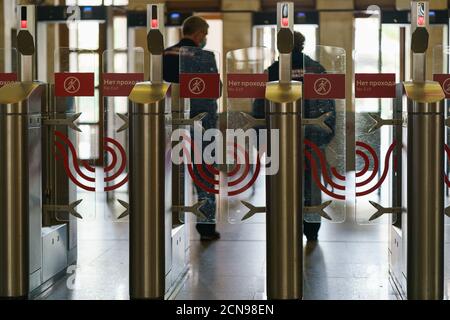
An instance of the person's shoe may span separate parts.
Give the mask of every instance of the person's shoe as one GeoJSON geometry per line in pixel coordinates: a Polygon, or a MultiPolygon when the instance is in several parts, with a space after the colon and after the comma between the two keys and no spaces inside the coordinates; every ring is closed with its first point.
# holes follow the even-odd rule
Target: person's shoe
{"type": "Polygon", "coordinates": [[[216,231],[212,234],[204,235],[203,233],[200,238],[201,241],[212,241],[220,239],[220,233],[216,231]]]}
{"type": "Polygon", "coordinates": [[[317,241],[318,239],[318,235],[316,234],[308,234],[310,235],[306,235],[307,241],[317,241]]]}

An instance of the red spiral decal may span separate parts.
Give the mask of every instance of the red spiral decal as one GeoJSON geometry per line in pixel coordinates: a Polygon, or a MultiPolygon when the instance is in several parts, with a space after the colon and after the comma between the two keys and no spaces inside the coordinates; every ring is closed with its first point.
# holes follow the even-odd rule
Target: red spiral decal
{"type": "MultiPolygon", "coordinates": [[[[450,148],[446,143],[444,146],[448,161],[449,159],[450,161],[450,148]]],[[[448,177],[448,174],[446,173],[444,173],[444,180],[446,185],[450,188],[450,181],[448,177]]]]}
{"type": "MultiPolygon", "coordinates": [[[[385,156],[384,167],[383,172],[380,178],[376,184],[367,190],[363,191],[356,192],[356,196],[358,197],[367,195],[378,189],[383,183],[387,176],[387,174],[389,170],[389,164],[390,158],[392,154],[396,144],[395,140],[389,147],[385,156]]],[[[374,162],[376,160],[377,167],[376,165],[377,170],[375,170],[375,165],[371,177],[375,176],[373,173],[377,174],[378,170],[378,159],[375,154],[374,162]]],[[[374,178],[370,178],[366,180],[361,185],[365,185],[369,183],[374,178]]],[[[372,151],[373,149],[369,147],[372,151]]],[[[358,188],[358,183],[356,185],[358,188]]]]}
{"type": "MultiPolygon", "coordinates": [[[[226,152],[232,153],[235,161],[233,169],[227,173],[227,177],[230,179],[227,183],[228,187],[239,187],[235,190],[228,190],[228,196],[234,196],[244,192],[252,186],[256,181],[259,175],[261,165],[259,155],[257,156],[255,169],[249,181],[241,187],[238,186],[249,176],[250,170],[250,159],[247,150],[236,143],[230,144],[228,146],[233,149],[226,152]],[[237,175],[243,167],[238,161],[238,155],[240,152],[243,156],[244,162],[243,172],[238,177],[237,175]],[[232,177],[236,177],[236,179],[231,180],[232,177]]],[[[191,153],[186,145],[184,143],[182,147],[184,155],[188,159],[184,159],[187,164],[188,171],[193,181],[198,187],[211,194],[219,194],[218,187],[220,182],[214,177],[220,173],[219,170],[210,164],[192,164],[192,160],[191,153]],[[194,173],[194,165],[197,170],[198,176],[194,173]],[[206,185],[206,183],[212,186],[212,187],[206,185]],[[203,169],[206,168],[207,172],[203,169]]],[[[182,135],[184,141],[188,143],[194,151],[194,160],[196,155],[200,152],[194,143],[191,138],[186,135],[182,135]]]]}
{"type": "MultiPolygon", "coordinates": [[[[84,168],[89,172],[93,173],[94,177],[90,177],[82,171],[78,163],[78,157],[76,149],[70,139],[61,132],[59,131],[55,131],[55,136],[63,141],[65,145],[55,140],[55,145],[60,154],[55,154],[56,159],[63,161],[65,171],[72,182],[81,188],[88,191],[95,192],[96,190],[95,186],[90,186],[79,180],[85,180],[89,182],[95,182],[95,167],[92,167],[87,160],[82,160],[81,162],[84,168]],[[66,148],[69,150],[73,165],[76,174],[73,173],[69,165],[69,156],[67,153],[66,148]]],[[[104,178],[104,182],[109,182],[113,181],[121,175],[125,171],[126,165],[126,152],[122,145],[117,141],[106,136],[103,140],[103,150],[110,154],[112,158],[111,163],[103,168],[105,174],[113,171],[119,161],[119,157],[115,149],[119,150],[120,158],[120,165],[116,172],[104,178]],[[109,144],[113,145],[112,148],[109,144]]],[[[115,184],[105,187],[104,192],[112,191],[122,186],[128,182],[128,173],[122,180],[115,184]]]]}

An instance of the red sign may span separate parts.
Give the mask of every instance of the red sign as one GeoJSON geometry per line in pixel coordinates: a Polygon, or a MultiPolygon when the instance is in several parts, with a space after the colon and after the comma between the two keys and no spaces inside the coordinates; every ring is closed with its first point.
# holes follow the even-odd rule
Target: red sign
{"type": "Polygon", "coordinates": [[[180,81],[180,97],[185,98],[201,98],[216,99],[220,97],[220,77],[218,73],[181,73],[179,81],[180,81]]]}
{"type": "Polygon", "coordinates": [[[94,96],[94,73],[55,73],[55,95],[64,97],[65,96],[94,96]]]}
{"type": "Polygon", "coordinates": [[[9,83],[16,82],[17,82],[17,74],[15,73],[0,73],[0,88],[9,83]]]}
{"type": "Polygon", "coordinates": [[[433,80],[439,82],[445,94],[445,96],[448,100],[450,97],[450,74],[434,74],[433,76],[433,80]]]}
{"type": "Polygon", "coordinates": [[[304,76],[304,99],[345,99],[345,74],[310,74],[306,73],[304,76]]]}
{"type": "Polygon", "coordinates": [[[395,73],[356,73],[355,76],[355,98],[396,98],[396,88],[395,73]]]}
{"type": "Polygon", "coordinates": [[[268,74],[265,73],[261,74],[227,74],[227,93],[229,98],[265,98],[265,92],[266,84],[268,80],[268,74]]]}
{"type": "Polygon", "coordinates": [[[103,73],[103,79],[102,92],[103,96],[128,96],[136,83],[144,81],[144,73],[103,73]]]}

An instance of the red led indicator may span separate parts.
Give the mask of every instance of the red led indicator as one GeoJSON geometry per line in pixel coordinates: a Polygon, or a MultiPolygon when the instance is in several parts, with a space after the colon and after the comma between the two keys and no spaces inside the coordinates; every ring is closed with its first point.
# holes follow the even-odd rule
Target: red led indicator
{"type": "Polygon", "coordinates": [[[417,20],[417,24],[420,26],[423,26],[425,24],[425,20],[423,16],[419,16],[417,20]]]}
{"type": "Polygon", "coordinates": [[[27,21],[26,20],[22,20],[21,23],[21,28],[27,28],[27,21]]]}
{"type": "Polygon", "coordinates": [[[287,27],[289,26],[289,22],[288,18],[282,18],[282,21],[281,22],[283,27],[287,27]]]}
{"type": "Polygon", "coordinates": [[[151,27],[154,28],[158,28],[158,20],[156,19],[152,19],[151,22],[151,27]]]}

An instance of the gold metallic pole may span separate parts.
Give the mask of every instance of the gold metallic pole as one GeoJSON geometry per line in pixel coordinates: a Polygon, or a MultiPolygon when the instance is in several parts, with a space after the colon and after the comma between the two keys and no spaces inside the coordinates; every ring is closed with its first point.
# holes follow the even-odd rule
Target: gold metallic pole
{"type": "Polygon", "coordinates": [[[7,84],[0,89],[0,240],[0,298],[27,298],[30,290],[30,273],[39,272],[42,263],[41,248],[42,197],[41,188],[41,111],[45,101],[46,88],[44,84],[34,81],[34,66],[35,6],[17,6],[18,22],[18,30],[17,39],[20,56],[20,82],[7,84]]]}
{"type": "Polygon", "coordinates": [[[171,171],[170,156],[170,127],[166,126],[170,118],[170,109],[166,109],[165,98],[169,85],[162,81],[162,55],[164,47],[163,39],[164,17],[164,6],[160,4],[148,5],[148,46],[151,56],[151,81],[136,84],[129,97],[131,104],[129,111],[129,153],[130,175],[129,185],[130,205],[130,299],[163,299],[165,294],[165,248],[167,244],[165,227],[171,226],[171,171]]]}
{"type": "Polygon", "coordinates": [[[411,46],[413,54],[413,81],[404,83],[405,92],[408,98],[407,151],[407,238],[407,299],[434,300],[443,299],[444,267],[444,119],[443,91],[439,83],[425,80],[426,53],[428,45],[428,1],[411,1],[411,29],[412,33],[411,46]]]}
{"type": "MultiPolygon", "coordinates": [[[[267,212],[266,232],[267,236],[267,299],[302,299],[303,293],[303,271],[302,224],[303,220],[302,207],[303,162],[301,113],[302,105],[301,99],[302,89],[301,82],[291,81],[291,55],[293,47],[293,3],[277,3],[278,37],[277,47],[280,54],[280,81],[267,83],[266,98],[269,102],[266,108],[266,120],[269,131],[278,130],[280,139],[279,146],[279,170],[276,174],[267,176],[266,184],[267,196],[266,204],[267,212]]],[[[270,155],[272,148],[269,142],[268,152],[270,155]]]]}

